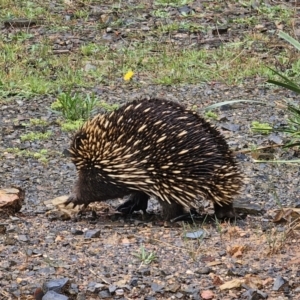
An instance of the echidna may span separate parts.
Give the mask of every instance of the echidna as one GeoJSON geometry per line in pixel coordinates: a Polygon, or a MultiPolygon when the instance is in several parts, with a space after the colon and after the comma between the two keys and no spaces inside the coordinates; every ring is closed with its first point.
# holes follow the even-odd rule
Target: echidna
{"type": "Polygon", "coordinates": [[[139,210],[146,211],[148,200],[151,195],[158,199],[163,209],[163,215],[167,220],[183,214],[184,208],[190,209],[199,207],[202,199],[210,199],[214,205],[216,216],[219,218],[235,216],[232,203],[234,194],[237,194],[242,184],[242,176],[231,152],[223,136],[212,126],[195,112],[187,110],[181,105],[172,101],[157,99],[144,99],[131,102],[108,114],[98,115],[91,120],[86,122],[74,137],[70,147],[71,158],[78,171],[78,178],[73,193],[66,202],[86,206],[91,202],[107,200],[130,195],[130,199],[119,207],[120,211],[127,213],[139,210]]]}

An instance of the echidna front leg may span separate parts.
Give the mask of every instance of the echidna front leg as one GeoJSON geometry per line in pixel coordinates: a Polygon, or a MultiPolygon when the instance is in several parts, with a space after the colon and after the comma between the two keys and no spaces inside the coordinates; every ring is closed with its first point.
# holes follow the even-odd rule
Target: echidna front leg
{"type": "Polygon", "coordinates": [[[131,214],[135,211],[137,211],[142,210],[144,214],[146,214],[146,210],[148,205],[149,195],[146,194],[142,192],[133,192],[130,196],[128,200],[122,204],[117,208],[118,211],[125,214],[131,214]]]}
{"type": "Polygon", "coordinates": [[[74,208],[79,205],[83,205],[83,209],[85,209],[89,204],[89,202],[85,202],[77,198],[75,194],[72,194],[64,203],[65,207],[66,206],[70,204],[72,204],[74,208]]]}
{"type": "Polygon", "coordinates": [[[160,204],[162,207],[162,215],[165,220],[170,220],[182,215],[185,214],[184,209],[182,205],[175,203],[177,202],[172,202],[171,204],[165,201],[161,200],[159,200],[160,204]]]}
{"type": "Polygon", "coordinates": [[[229,219],[235,218],[235,211],[233,207],[233,203],[227,204],[222,204],[222,206],[216,203],[214,203],[215,214],[218,219],[230,218],[229,219]]]}

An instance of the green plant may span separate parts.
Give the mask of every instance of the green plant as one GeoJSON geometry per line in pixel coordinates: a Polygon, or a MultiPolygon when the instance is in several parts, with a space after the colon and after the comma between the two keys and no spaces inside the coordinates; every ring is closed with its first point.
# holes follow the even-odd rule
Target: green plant
{"type": "Polygon", "coordinates": [[[85,120],[80,119],[79,120],[71,121],[69,120],[65,122],[60,122],[60,125],[63,131],[73,131],[77,130],[83,125],[84,121],[85,120]]]}
{"type": "Polygon", "coordinates": [[[251,124],[251,130],[254,132],[258,132],[264,134],[269,134],[273,129],[271,125],[267,123],[261,123],[257,121],[253,121],[251,124]]]}
{"type": "Polygon", "coordinates": [[[97,105],[98,106],[106,110],[107,111],[112,111],[119,108],[119,104],[113,104],[111,105],[105,102],[102,102],[97,105]]]}
{"type": "Polygon", "coordinates": [[[158,9],[154,11],[153,12],[153,16],[157,17],[158,18],[167,18],[171,15],[170,14],[169,12],[162,9],[158,9]]]}
{"type": "Polygon", "coordinates": [[[86,19],[90,16],[89,15],[88,11],[82,10],[76,10],[74,14],[75,17],[80,19],[81,18],[86,19]]]}
{"type": "Polygon", "coordinates": [[[275,201],[276,203],[281,210],[283,207],[282,202],[281,204],[280,199],[276,190],[274,186],[273,194],[275,199],[275,201]]]}
{"type": "Polygon", "coordinates": [[[52,134],[52,132],[50,131],[48,131],[44,133],[34,132],[29,132],[20,136],[21,141],[28,141],[41,140],[48,139],[52,134]]]}
{"type": "Polygon", "coordinates": [[[144,247],[144,245],[141,245],[140,249],[141,250],[137,253],[132,254],[137,257],[143,264],[149,264],[156,260],[156,254],[153,252],[147,252],[144,247]]]}
{"type": "Polygon", "coordinates": [[[42,119],[31,119],[29,120],[31,125],[36,126],[36,125],[43,126],[47,126],[48,124],[48,122],[46,120],[42,119]]]}
{"type": "Polygon", "coordinates": [[[22,125],[27,127],[34,126],[42,126],[44,127],[48,125],[48,122],[46,120],[40,119],[31,119],[30,118],[29,123],[22,123],[22,125]]]}
{"type": "Polygon", "coordinates": [[[93,43],[89,43],[89,44],[82,45],[80,49],[82,54],[85,56],[88,56],[93,54],[97,52],[99,48],[99,46],[93,43]]]}
{"type": "Polygon", "coordinates": [[[205,115],[206,118],[208,118],[216,120],[218,119],[218,115],[215,113],[209,110],[207,111],[206,111],[204,115],[205,115]]]}
{"type": "Polygon", "coordinates": [[[6,148],[4,152],[11,153],[19,157],[33,158],[45,164],[48,162],[48,158],[49,154],[48,155],[48,150],[44,149],[42,149],[38,152],[34,152],[29,150],[21,150],[17,148],[6,148]]]}
{"type": "Polygon", "coordinates": [[[186,5],[190,3],[191,2],[193,1],[190,0],[157,0],[153,3],[156,5],[166,6],[170,6],[177,7],[186,5]]]}
{"type": "Polygon", "coordinates": [[[94,94],[89,95],[89,94],[84,97],[77,93],[73,94],[73,96],[70,91],[65,93],[62,93],[58,96],[56,102],[52,103],[51,108],[55,111],[59,112],[68,120],[76,121],[81,119],[85,120],[89,118],[94,110],[97,104],[98,100],[94,94]]]}
{"type": "Polygon", "coordinates": [[[215,219],[216,228],[220,236],[221,238],[222,236],[222,232],[223,234],[222,227],[220,221],[216,216],[215,219]]]}
{"type": "Polygon", "coordinates": [[[287,238],[287,234],[285,230],[281,232],[276,228],[271,228],[273,229],[268,230],[266,234],[266,239],[268,246],[269,250],[269,254],[274,254],[279,252],[284,246],[286,242],[287,238]]]}
{"type": "MultiPolygon", "coordinates": [[[[286,143],[284,147],[290,148],[288,147],[300,146],[300,107],[290,103],[287,103],[285,107],[289,113],[288,124],[282,128],[273,128],[273,131],[277,131],[286,133],[291,139],[286,143]]],[[[271,69],[275,74],[281,78],[281,81],[272,79],[269,79],[267,82],[290,90],[300,95],[300,86],[299,84],[280,73],[275,70],[271,69]]],[[[296,40],[284,32],[279,32],[279,36],[288,42],[298,50],[300,50],[300,43],[296,40]]]]}

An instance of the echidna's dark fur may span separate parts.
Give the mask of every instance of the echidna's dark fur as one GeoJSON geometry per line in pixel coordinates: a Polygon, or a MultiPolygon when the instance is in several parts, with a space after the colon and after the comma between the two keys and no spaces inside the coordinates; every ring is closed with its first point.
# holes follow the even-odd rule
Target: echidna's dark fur
{"type": "Polygon", "coordinates": [[[214,204],[217,217],[230,217],[234,215],[232,204],[233,196],[237,194],[242,184],[242,176],[230,150],[225,140],[219,132],[207,122],[194,112],[188,111],[182,106],[175,102],[157,99],[134,101],[109,114],[99,115],[84,124],[72,141],[70,149],[72,160],[76,166],[79,177],[72,194],[67,202],[76,205],[87,205],[92,202],[122,197],[130,194],[130,199],[118,209],[126,213],[141,209],[146,211],[149,195],[157,198],[162,206],[165,218],[169,219],[178,216],[183,212],[183,208],[197,208],[203,199],[210,199],[214,204]]]}

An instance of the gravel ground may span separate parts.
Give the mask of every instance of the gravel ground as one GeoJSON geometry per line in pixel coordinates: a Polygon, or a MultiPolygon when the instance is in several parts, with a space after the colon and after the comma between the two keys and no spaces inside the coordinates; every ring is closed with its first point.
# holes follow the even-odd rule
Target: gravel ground
{"type": "MultiPolygon", "coordinates": [[[[45,204],[49,200],[70,193],[76,174],[73,164],[62,154],[68,147],[71,135],[62,131],[56,121],[57,116],[47,109],[55,99],[54,95],[38,96],[29,99],[19,96],[12,96],[0,102],[0,123],[2,128],[0,138],[0,187],[20,186],[27,193],[21,213],[7,219],[0,218],[0,223],[5,225],[6,233],[0,235],[0,299],[41,299],[40,287],[46,290],[49,285],[61,285],[60,293],[72,299],[263,299],[300,299],[299,264],[299,237],[284,224],[275,227],[272,222],[273,211],[280,206],[294,208],[300,204],[299,187],[299,169],[298,165],[282,164],[254,163],[253,158],[258,153],[240,153],[255,146],[264,146],[280,142],[283,137],[275,135],[264,136],[251,133],[250,128],[251,121],[258,120],[279,125],[283,123],[286,117],[274,103],[283,99],[298,102],[296,95],[267,87],[261,78],[252,78],[237,86],[228,86],[217,82],[195,85],[165,86],[142,84],[123,85],[119,83],[95,87],[94,91],[105,102],[121,104],[142,96],[155,96],[178,101],[191,108],[200,110],[210,104],[226,100],[243,99],[263,101],[266,105],[259,105],[240,103],[217,110],[219,120],[213,121],[226,137],[230,146],[238,153],[237,158],[249,180],[239,198],[245,202],[258,204],[262,209],[261,215],[250,215],[234,224],[211,222],[197,225],[171,224],[159,220],[145,221],[140,217],[112,219],[107,212],[124,200],[118,199],[108,203],[113,206],[95,204],[95,210],[99,217],[86,216],[64,220],[64,216],[45,204]],[[13,147],[36,152],[44,149],[48,149],[47,164],[42,163],[31,157],[11,153],[6,150],[13,147]],[[54,134],[47,140],[22,142],[20,136],[29,131],[43,132],[49,130],[54,134]],[[48,126],[33,126],[29,128],[23,125],[33,118],[43,119],[48,122],[48,126]],[[141,254],[143,247],[148,254],[155,253],[155,259],[149,261],[141,254]],[[196,239],[188,238],[185,234],[195,231],[203,235],[196,239]]],[[[293,150],[288,151],[267,149],[263,154],[276,159],[295,159],[299,153],[293,150]]],[[[90,35],[86,36],[87,27],[76,32],[79,43],[95,37],[91,28],[90,35]]],[[[179,36],[175,39],[182,46],[191,47],[191,37],[179,36]]],[[[69,38],[61,35],[53,43],[54,50],[64,49],[64,44],[57,41],[69,38]]],[[[44,26],[28,30],[51,35],[44,26]]],[[[62,14],[67,13],[53,4],[53,9],[62,14]]],[[[234,38],[231,33],[224,36],[225,40],[234,38]]],[[[51,299],[65,299],[53,294],[51,299]]],[[[136,21],[137,28],[146,24],[136,21]]],[[[12,30],[2,27],[2,33],[12,30]]],[[[129,18],[124,8],[124,19],[129,18]]],[[[242,29],[234,27],[232,33],[242,29]]],[[[151,206],[156,214],[156,204],[151,206]]],[[[92,8],[97,11],[101,5],[92,8]]]]}

